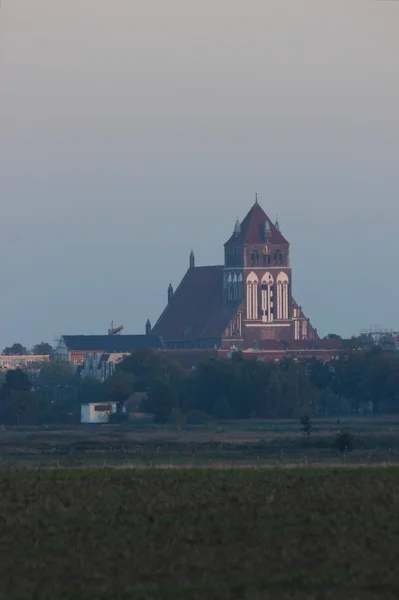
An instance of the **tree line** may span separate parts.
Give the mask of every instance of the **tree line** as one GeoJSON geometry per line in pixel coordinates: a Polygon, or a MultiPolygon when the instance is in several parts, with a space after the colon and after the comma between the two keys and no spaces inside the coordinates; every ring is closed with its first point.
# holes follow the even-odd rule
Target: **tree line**
{"type": "Polygon", "coordinates": [[[156,422],[185,420],[189,423],[199,423],[211,418],[220,420],[258,418],[275,419],[325,416],[332,417],[364,411],[376,413],[399,412],[399,360],[397,356],[382,352],[377,346],[368,351],[349,349],[336,360],[324,362],[314,359],[304,362],[286,358],[278,362],[244,359],[240,352],[234,353],[231,359],[215,357],[205,359],[194,369],[188,372],[162,352],[143,349],[137,350],[116,366],[116,373],[103,383],[88,378],[82,379],[69,363],[50,361],[33,381],[28,373],[19,369],[8,371],[0,388],[0,423],[6,425],[71,424],[80,422],[80,403],[114,401],[120,410],[112,417],[116,420],[126,418],[121,409],[134,392],[143,392],[142,410],[151,414],[156,422]]]}
{"type": "Polygon", "coordinates": [[[16,355],[20,356],[25,355],[51,355],[53,351],[53,347],[48,343],[43,341],[34,345],[30,351],[26,346],[25,346],[18,342],[4,348],[2,354],[2,355],[9,356],[16,355]]]}

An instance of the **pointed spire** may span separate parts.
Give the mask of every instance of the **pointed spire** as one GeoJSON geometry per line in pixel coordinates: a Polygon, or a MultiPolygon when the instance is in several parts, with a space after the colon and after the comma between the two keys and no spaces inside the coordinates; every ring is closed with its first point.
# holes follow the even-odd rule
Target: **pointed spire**
{"type": "Polygon", "coordinates": [[[255,193],[255,204],[258,204],[258,195],[259,194],[255,193]]]}
{"type": "Polygon", "coordinates": [[[271,229],[270,224],[268,220],[266,220],[264,224],[263,231],[264,237],[266,241],[269,241],[271,237],[271,229]]]}
{"type": "Polygon", "coordinates": [[[170,282],[168,289],[168,305],[171,302],[174,292],[172,284],[170,282]]]}
{"type": "Polygon", "coordinates": [[[195,256],[193,250],[191,250],[190,255],[189,262],[190,268],[194,268],[195,266],[195,256]]]}
{"type": "Polygon", "coordinates": [[[275,226],[278,231],[280,231],[280,225],[278,220],[279,216],[277,213],[276,217],[275,226]]]}
{"type": "Polygon", "coordinates": [[[237,218],[234,229],[234,233],[237,238],[240,235],[241,231],[241,224],[238,218],[237,218]]]}
{"type": "Polygon", "coordinates": [[[145,329],[146,335],[149,335],[151,332],[152,327],[151,324],[149,317],[146,322],[145,329]]]}

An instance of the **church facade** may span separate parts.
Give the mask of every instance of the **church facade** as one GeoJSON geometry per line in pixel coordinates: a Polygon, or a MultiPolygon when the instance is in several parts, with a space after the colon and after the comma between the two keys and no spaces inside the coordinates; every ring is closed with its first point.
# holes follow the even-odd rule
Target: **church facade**
{"type": "Polygon", "coordinates": [[[170,284],[168,291],[168,304],[152,330],[148,321],[146,331],[160,337],[167,348],[218,348],[226,350],[234,348],[246,349],[251,348],[267,349],[277,342],[292,346],[314,342],[319,339],[317,333],[292,295],[292,271],[290,265],[290,244],[283,235],[277,221],[273,223],[256,200],[243,222],[237,220],[232,235],[224,245],[225,255],[224,265],[196,267],[193,251],[190,255],[189,269],[175,292],[170,284]]]}

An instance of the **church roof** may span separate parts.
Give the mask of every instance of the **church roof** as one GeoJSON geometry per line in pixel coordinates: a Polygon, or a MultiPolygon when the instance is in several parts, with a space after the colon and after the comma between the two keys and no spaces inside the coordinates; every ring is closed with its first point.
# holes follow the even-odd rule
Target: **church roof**
{"type": "Polygon", "coordinates": [[[244,219],[241,224],[241,232],[237,236],[234,232],[225,245],[233,243],[258,244],[265,244],[264,231],[266,222],[268,222],[270,229],[270,243],[275,244],[288,244],[288,242],[282,234],[276,227],[265,212],[257,201],[252,207],[244,219]]]}
{"type": "Polygon", "coordinates": [[[70,351],[85,351],[90,352],[100,351],[104,353],[113,353],[130,352],[139,348],[162,348],[162,343],[159,337],[152,335],[63,335],[62,338],[69,352],[70,351]]]}
{"type": "Polygon", "coordinates": [[[220,338],[223,330],[228,324],[237,309],[237,305],[223,306],[222,285],[223,266],[203,266],[190,268],[172,297],[169,303],[152,330],[152,334],[159,336],[166,341],[181,341],[194,342],[200,339],[211,338],[220,338]]]}

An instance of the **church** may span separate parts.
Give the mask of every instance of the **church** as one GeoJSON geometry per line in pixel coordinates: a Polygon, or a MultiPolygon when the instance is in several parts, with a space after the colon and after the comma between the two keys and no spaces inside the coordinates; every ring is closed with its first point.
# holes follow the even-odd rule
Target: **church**
{"type": "Polygon", "coordinates": [[[318,334],[304,314],[301,307],[294,299],[292,292],[292,272],[290,266],[290,245],[282,233],[278,221],[272,222],[257,200],[241,223],[238,219],[232,234],[224,245],[224,265],[210,266],[195,266],[195,254],[191,251],[188,270],[176,290],[170,285],[168,291],[168,303],[154,327],[147,322],[146,333],[159,336],[165,348],[171,349],[188,348],[247,349],[252,348],[260,350],[270,348],[276,343],[294,346],[318,340],[318,334]]]}

